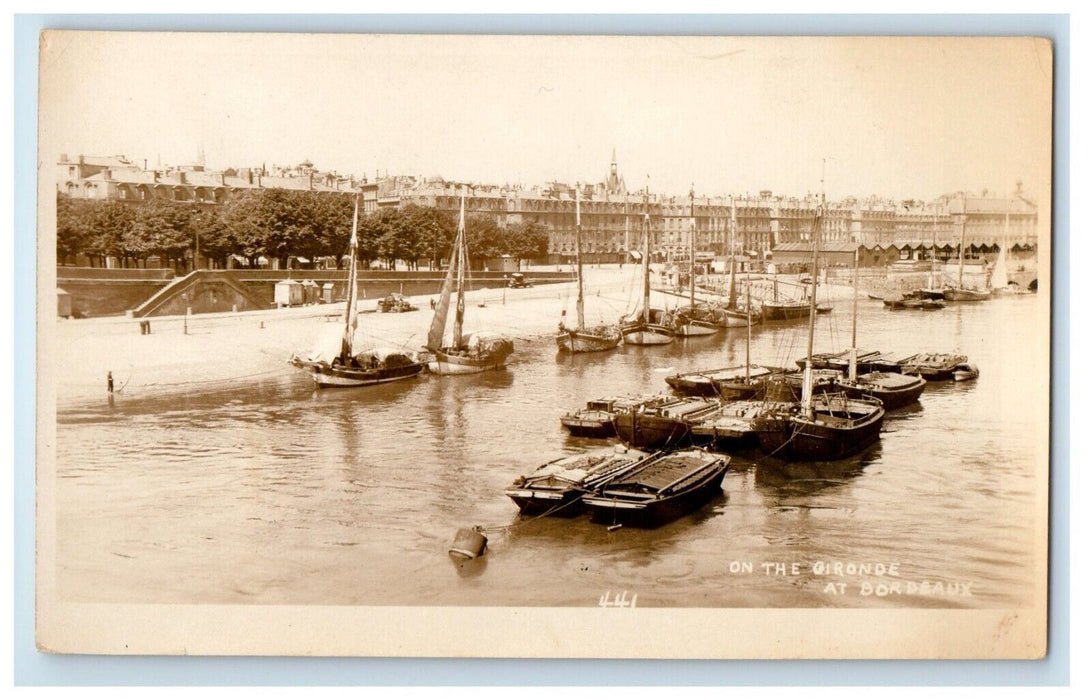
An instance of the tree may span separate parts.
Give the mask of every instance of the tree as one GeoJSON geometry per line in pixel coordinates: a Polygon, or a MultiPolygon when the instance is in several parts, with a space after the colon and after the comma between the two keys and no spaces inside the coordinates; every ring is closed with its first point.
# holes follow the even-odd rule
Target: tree
{"type": "Polygon", "coordinates": [[[188,204],[156,199],[146,203],[137,208],[134,219],[122,242],[126,257],[134,257],[142,260],[153,254],[172,266],[185,260],[186,251],[194,249],[195,239],[190,221],[196,215],[196,206],[188,204]]]}
{"type": "MultiPolygon", "coordinates": [[[[226,265],[226,259],[236,251],[236,247],[218,211],[209,209],[203,209],[193,212],[187,223],[187,234],[194,242],[195,249],[201,258],[215,258],[224,260],[226,265]]],[[[200,261],[195,261],[195,267],[200,265],[200,261]]]]}
{"type": "Polygon", "coordinates": [[[307,207],[312,229],[312,246],[307,247],[304,254],[313,258],[320,256],[341,256],[347,249],[351,233],[354,198],[350,193],[339,194],[311,193],[307,207]]]}
{"type": "Polygon", "coordinates": [[[506,253],[508,248],[504,229],[499,226],[493,217],[485,215],[475,214],[466,217],[466,233],[468,250],[472,259],[480,263],[489,258],[497,257],[506,253]]]}
{"type": "Polygon", "coordinates": [[[57,233],[56,237],[57,255],[57,262],[63,264],[67,258],[76,256],[87,251],[91,244],[88,223],[88,208],[85,201],[75,200],[59,192],[56,199],[57,213],[57,233]]]}
{"type": "Polygon", "coordinates": [[[219,219],[223,229],[223,236],[233,252],[247,257],[251,266],[256,266],[258,256],[264,252],[264,231],[261,221],[262,192],[245,191],[229,198],[220,208],[219,219]]]}
{"type": "Polygon", "coordinates": [[[415,233],[416,244],[415,255],[416,259],[428,258],[432,269],[439,269],[441,260],[447,257],[456,229],[456,223],[451,218],[435,207],[425,207],[417,205],[409,205],[403,211],[415,233]]]}
{"type": "Polygon", "coordinates": [[[89,204],[87,221],[88,241],[86,252],[99,257],[105,267],[105,258],[110,255],[124,260],[132,256],[128,247],[127,235],[130,231],[135,218],[133,209],[126,205],[116,201],[96,202],[89,204]]]}
{"type": "Polygon", "coordinates": [[[536,258],[547,254],[549,237],[547,229],[541,223],[530,221],[525,221],[509,229],[509,253],[520,260],[536,258]]]}

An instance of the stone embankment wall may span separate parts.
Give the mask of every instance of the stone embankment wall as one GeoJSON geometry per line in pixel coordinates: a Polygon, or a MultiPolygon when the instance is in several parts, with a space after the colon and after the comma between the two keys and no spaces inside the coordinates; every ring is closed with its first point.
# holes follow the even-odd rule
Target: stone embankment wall
{"type": "MultiPolygon", "coordinates": [[[[74,317],[89,317],[121,315],[140,306],[174,281],[175,273],[168,269],[120,269],[57,267],[57,286],[71,295],[71,310],[74,317]]],[[[250,296],[269,308],[274,307],[274,287],[277,282],[288,278],[314,281],[320,286],[327,282],[333,282],[332,298],[336,301],[346,298],[346,271],[340,270],[230,270],[230,275],[247,288],[250,296]]],[[[361,299],[377,299],[394,291],[410,296],[437,294],[443,281],[444,271],[367,270],[359,273],[361,299]]],[[[231,311],[234,304],[240,311],[251,306],[244,305],[224,288],[221,293],[206,289],[199,296],[201,302],[193,313],[231,311]]],[[[473,272],[470,283],[470,289],[498,288],[506,284],[505,272],[473,272]]],[[[571,271],[523,271],[526,278],[537,285],[573,281],[571,271]]],[[[171,303],[169,313],[181,313],[178,304],[171,303]]]]}

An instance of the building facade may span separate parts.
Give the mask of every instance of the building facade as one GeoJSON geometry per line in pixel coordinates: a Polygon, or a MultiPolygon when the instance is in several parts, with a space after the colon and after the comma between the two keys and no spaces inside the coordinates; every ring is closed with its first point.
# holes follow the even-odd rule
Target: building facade
{"type": "Polygon", "coordinates": [[[57,166],[57,190],[73,198],[115,200],[134,203],[156,199],[210,206],[222,205],[230,196],[242,192],[272,188],[333,193],[362,192],[361,206],[364,212],[374,211],[378,205],[378,187],[373,183],[331,172],[319,172],[309,160],[291,167],[230,168],[220,171],[206,170],[201,158],[190,164],[148,168],[146,161],[137,163],[123,156],[96,157],[80,155],[73,159],[62,153],[57,166]]]}
{"type": "MultiPolygon", "coordinates": [[[[215,207],[237,192],[276,188],[322,192],[362,192],[362,211],[413,204],[435,207],[456,217],[462,196],[469,214],[493,217],[500,226],[536,222],[548,231],[548,263],[571,262],[576,248],[576,190],[580,188],[582,248],[588,262],[617,262],[635,258],[642,245],[644,221],[648,222],[653,260],[664,261],[688,254],[692,231],[695,249],[705,256],[725,257],[730,253],[763,257],[778,246],[811,242],[820,196],[786,197],[764,190],[755,195],[700,195],[668,196],[644,191],[629,192],[614,155],[602,182],[576,185],[558,182],[533,187],[450,182],[440,177],[376,176],[375,181],[317,170],[309,160],[295,166],[206,170],[201,157],[193,164],[154,169],[121,156],[69,158],[63,154],[58,163],[57,190],[74,197],[140,202],[155,198],[215,207]]],[[[1004,242],[1025,251],[1037,249],[1037,208],[1018,186],[1011,197],[954,193],[926,203],[914,200],[896,202],[875,197],[826,202],[820,233],[820,241],[855,244],[876,250],[896,250],[900,259],[924,257],[933,245],[947,258],[964,240],[967,250],[997,250],[1004,242]]],[[[892,254],[874,255],[876,263],[892,254]]]]}

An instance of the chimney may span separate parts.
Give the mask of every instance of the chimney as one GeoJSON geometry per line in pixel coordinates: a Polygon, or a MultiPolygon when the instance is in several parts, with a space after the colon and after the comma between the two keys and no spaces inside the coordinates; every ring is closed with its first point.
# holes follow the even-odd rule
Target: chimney
{"type": "Polygon", "coordinates": [[[65,163],[67,163],[69,159],[67,153],[63,153],[61,154],[60,155],[60,162],[65,163]]]}

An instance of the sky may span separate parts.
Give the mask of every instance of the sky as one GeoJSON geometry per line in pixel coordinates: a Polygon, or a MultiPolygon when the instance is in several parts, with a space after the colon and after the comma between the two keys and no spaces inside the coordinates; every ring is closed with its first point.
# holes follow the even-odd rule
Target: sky
{"type": "Polygon", "coordinates": [[[693,186],[699,195],[756,193],[765,189],[792,196],[825,190],[829,197],[868,196],[927,199],[958,190],[1010,193],[1019,179],[1033,196],[1049,192],[1052,51],[1047,41],[1024,38],[507,37],[93,33],[48,33],[42,42],[40,88],[40,150],[44,165],[61,155],[125,155],[154,164],[192,163],[203,149],[208,168],[312,162],[320,169],[359,174],[441,175],[448,180],[536,185],[550,180],[598,182],[607,174],[612,148],[629,189],[683,195],[693,186]]]}

